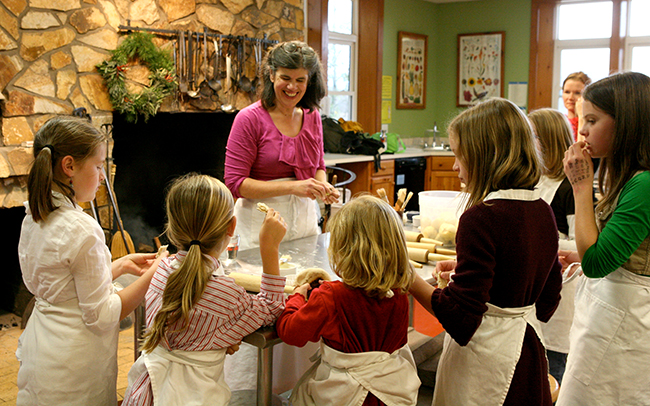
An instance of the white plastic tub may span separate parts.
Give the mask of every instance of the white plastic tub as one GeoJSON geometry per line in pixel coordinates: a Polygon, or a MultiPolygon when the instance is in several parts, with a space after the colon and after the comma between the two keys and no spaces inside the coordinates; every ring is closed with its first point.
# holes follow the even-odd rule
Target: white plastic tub
{"type": "Polygon", "coordinates": [[[458,219],[462,213],[462,209],[463,201],[461,192],[453,191],[426,191],[419,193],[420,221],[420,229],[425,238],[431,238],[443,242],[445,246],[450,246],[455,245],[455,239],[458,223],[458,219]]]}

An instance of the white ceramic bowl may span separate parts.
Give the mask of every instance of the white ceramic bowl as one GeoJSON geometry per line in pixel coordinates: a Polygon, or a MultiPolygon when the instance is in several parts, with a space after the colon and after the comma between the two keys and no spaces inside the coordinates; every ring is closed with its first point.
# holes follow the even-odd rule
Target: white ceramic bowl
{"type": "Polygon", "coordinates": [[[297,266],[297,264],[291,262],[287,262],[285,263],[281,263],[280,266],[280,274],[281,276],[294,275],[296,274],[297,266]]]}

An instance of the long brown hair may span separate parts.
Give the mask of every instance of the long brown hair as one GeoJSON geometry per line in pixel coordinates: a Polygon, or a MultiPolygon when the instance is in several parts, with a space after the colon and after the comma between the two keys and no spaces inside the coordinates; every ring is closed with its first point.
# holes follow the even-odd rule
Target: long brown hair
{"type": "Polygon", "coordinates": [[[571,125],[566,116],[557,110],[549,108],[543,108],[531,112],[528,116],[536,136],[539,141],[544,165],[543,173],[553,180],[563,180],[566,176],[563,169],[563,160],[565,152],[572,144],[573,140],[572,136],[573,132],[571,125]]]}
{"type": "Polygon", "coordinates": [[[333,270],[348,286],[364,289],[369,296],[386,297],[392,294],[387,292],[395,288],[406,294],[414,279],[413,269],[409,261],[405,237],[401,221],[393,208],[378,198],[368,195],[355,198],[341,208],[327,223],[327,227],[331,234],[328,255],[333,270]]]}
{"type": "Polygon", "coordinates": [[[74,202],[74,191],[64,179],[64,175],[59,167],[62,159],[67,156],[71,156],[76,161],[81,163],[95,153],[96,149],[106,141],[105,136],[85,119],[71,116],[57,116],[47,121],[38,131],[35,136],[33,148],[34,160],[28,176],[27,184],[29,205],[32,216],[35,222],[46,220],[49,214],[56,209],[52,196],[52,189],[55,184],[71,202],[74,202]]]}
{"type": "Polygon", "coordinates": [[[612,206],[626,183],[640,170],[650,170],[650,78],[643,74],[635,72],[627,72],[612,75],[588,86],[583,93],[583,98],[614,119],[615,123],[611,149],[608,155],[602,158],[599,167],[599,185],[603,198],[598,204],[599,211],[612,206]]]}
{"type": "Polygon", "coordinates": [[[170,187],[166,200],[167,223],[165,231],[170,241],[177,247],[183,250],[187,250],[187,254],[180,267],[169,276],[163,294],[161,308],[155,317],[151,329],[146,333],[143,351],[151,351],[162,341],[168,328],[180,320],[184,321],[182,328],[187,327],[191,310],[201,297],[212,273],[211,261],[206,255],[222,251],[228,241],[227,231],[233,220],[234,202],[232,195],[226,186],[218,180],[206,175],[190,174],[175,180],[170,187]]]}
{"type": "Polygon", "coordinates": [[[449,126],[449,136],[457,139],[458,149],[455,153],[460,161],[463,162],[468,172],[466,210],[482,202],[490,192],[506,189],[533,189],[539,180],[541,172],[541,161],[534,141],[532,129],[525,115],[514,103],[502,98],[493,98],[479,104],[463,112],[454,119],[449,126]]]}

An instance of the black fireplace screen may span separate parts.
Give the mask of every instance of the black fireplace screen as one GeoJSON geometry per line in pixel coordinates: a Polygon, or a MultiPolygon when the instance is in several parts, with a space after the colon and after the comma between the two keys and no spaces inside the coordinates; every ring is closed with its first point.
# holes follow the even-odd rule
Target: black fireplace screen
{"type": "Polygon", "coordinates": [[[127,123],[120,114],[114,114],[113,129],[114,146],[113,157],[116,168],[115,181],[115,192],[125,230],[129,232],[137,249],[139,244],[152,245],[152,238],[160,235],[163,231],[165,219],[164,208],[164,198],[166,189],[170,181],[179,176],[191,172],[211,175],[223,181],[226,143],[235,114],[219,113],[159,113],[147,122],[127,123]]]}

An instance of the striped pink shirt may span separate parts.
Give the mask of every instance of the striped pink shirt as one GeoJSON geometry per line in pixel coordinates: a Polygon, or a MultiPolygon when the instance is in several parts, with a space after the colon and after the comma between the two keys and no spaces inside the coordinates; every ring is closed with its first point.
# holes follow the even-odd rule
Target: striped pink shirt
{"type": "MultiPolygon", "coordinates": [[[[230,277],[219,275],[220,264],[215,258],[209,257],[214,265],[214,270],[203,294],[190,313],[188,328],[180,330],[180,321],[169,327],[165,335],[165,341],[159,344],[168,350],[203,351],[222,349],[241,342],[242,338],[263,326],[273,324],[284,308],[285,297],[284,293],[285,277],[266,274],[262,274],[261,291],[256,295],[249,294],[230,277]]],[[[179,267],[187,252],[182,250],[175,255],[168,257],[161,262],[152,280],[146,296],[146,324],[148,329],[152,325],[155,316],[162,305],[162,295],[170,274],[179,267]]],[[[149,376],[145,372],[133,382],[124,397],[123,406],[136,406],[153,405],[153,398],[149,376]]]]}

